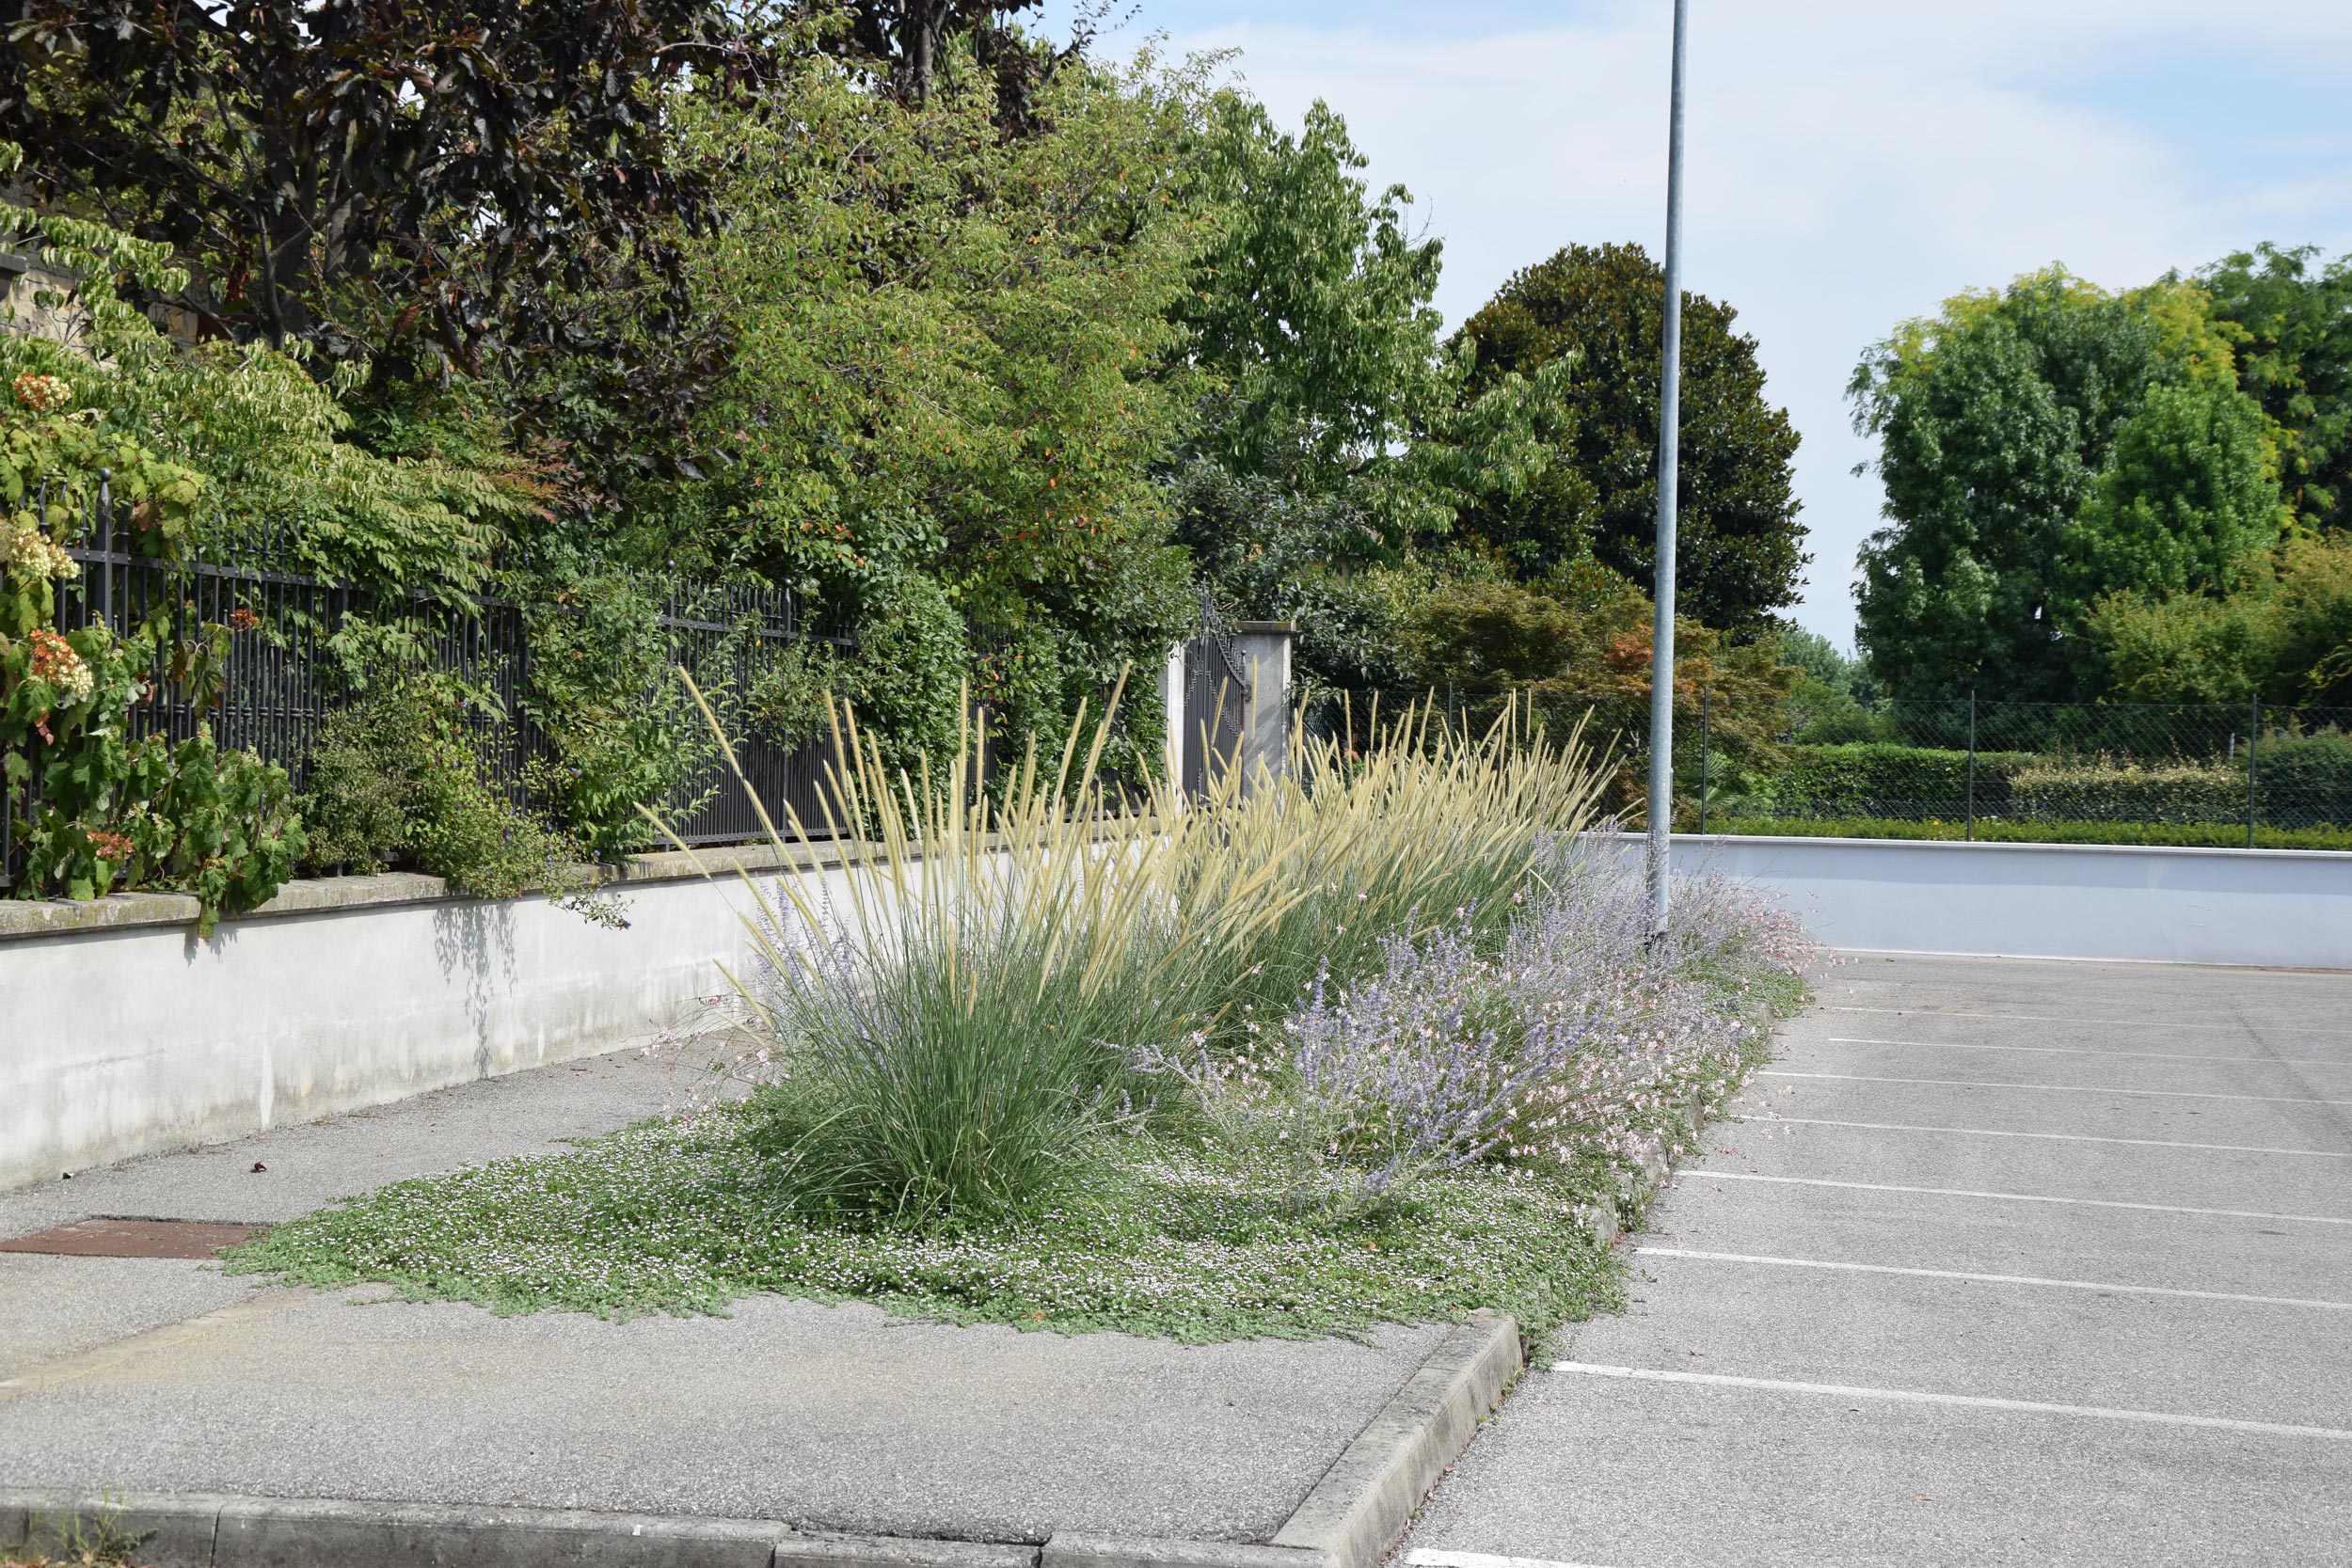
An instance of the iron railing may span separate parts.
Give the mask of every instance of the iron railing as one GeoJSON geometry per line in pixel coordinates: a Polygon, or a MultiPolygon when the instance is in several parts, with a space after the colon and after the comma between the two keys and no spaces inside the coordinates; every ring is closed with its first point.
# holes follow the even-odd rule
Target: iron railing
{"type": "MultiPolygon", "coordinates": [[[[143,554],[103,483],[85,526],[65,547],[81,576],[58,584],[58,626],[70,631],[98,624],[122,638],[144,626],[160,629],[144,697],[128,713],[127,738],[187,738],[204,724],[223,748],[248,750],[285,768],[299,790],[319,732],[345,696],[331,645],[357,615],[387,608],[354,586],[288,568],[282,539],[255,535],[216,541],[190,560],[143,554]],[[213,669],[209,701],[172,675],[172,649],[196,645],[205,626],[227,626],[225,657],[213,669]]],[[[469,706],[466,719],[488,780],[517,806],[531,807],[528,762],[548,751],[548,739],[528,713],[532,652],[524,605],[494,595],[417,592],[392,608],[424,666],[456,675],[490,701],[469,706]]],[[[807,622],[790,592],[765,585],[673,580],[654,594],[670,662],[693,673],[706,689],[746,692],[773,661],[803,639],[848,644],[836,628],[807,622]]],[[[821,736],[787,748],[737,725],[736,755],[760,803],[750,800],[720,760],[677,784],[657,807],[688,844],[739,842],[762,837],[759,804],[780,824],[787,803],[812,825],[824,821],[817,792],[831,743],[821,736]]],[[[18,866],[17,824],[38,807],[34,785],[0,786],[0,887],[8,886],[18,866]]],[[[46,513],[46,491],[34,498],[46,513]]]]}

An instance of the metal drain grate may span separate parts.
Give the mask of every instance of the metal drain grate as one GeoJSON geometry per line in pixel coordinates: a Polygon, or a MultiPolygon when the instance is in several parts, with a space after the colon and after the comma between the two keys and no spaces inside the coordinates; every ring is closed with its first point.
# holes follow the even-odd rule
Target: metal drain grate
{"type": "Polygon", "coordinates": [[[176,1220],[94,1217],[0,1242],[0,1252],[102,1258],[213,1259],[221,1249],[244,1243],[268,1227],[262,1225],[176,1220]]]}

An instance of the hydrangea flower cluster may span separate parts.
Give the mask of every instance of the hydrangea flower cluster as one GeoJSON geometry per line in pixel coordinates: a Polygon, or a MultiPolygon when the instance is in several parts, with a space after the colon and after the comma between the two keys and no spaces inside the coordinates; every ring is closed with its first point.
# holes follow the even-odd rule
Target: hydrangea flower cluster
{"type": "Polygon", "coordinates": [[[60,411],[72,404],[74,395],[72,386],[60,377],[45,373],[28,372],[18,376],[12,384],[14,396],[20,404],[34,413],[43,415],[60,411]]]}
{"type": "Polygon", "coordinates": [[[80,655],[64,637],[45,627],[31,630],[30,675],[56,688],[60,695],[58,706],[72,706],[89,700],[94,690],[94,675],[80,655]]]}
{"type": "Polygon", "coordinates": [[[14,575],[36,582],[66,580],[79,576],[79,564],[43,532],[29,515],[21,515],[0,522],[0,567],[14,575]]]}

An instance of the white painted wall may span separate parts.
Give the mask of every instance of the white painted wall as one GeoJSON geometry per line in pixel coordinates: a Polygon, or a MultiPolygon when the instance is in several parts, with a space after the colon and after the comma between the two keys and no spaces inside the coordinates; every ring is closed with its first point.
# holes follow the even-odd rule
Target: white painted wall
{"type": "Polygon", "coordinates": [[[1849,949],[2352,970],[2352,853],[1677,835],[1672,847],[1677,870],[1708,866],[1772,891],[1824,942],[1849,949]]]}
{"type": "Polygon", "coordinates": [[[626,883],[630,928],[609,931],[538,898],[501,902],[442,900],[223,922],[208,941],[179,925],[0,941],[0,990],[8,1017],[0,1043],[0,1188],[151,1150],[230,1137],[355,1109],[463,1082],[611,1049],[692,1016],[701,998],[725,990],[717,963],[741,958],[748,939],[736,911],[751,903],[739,882],[692,879],[626,883]]]}

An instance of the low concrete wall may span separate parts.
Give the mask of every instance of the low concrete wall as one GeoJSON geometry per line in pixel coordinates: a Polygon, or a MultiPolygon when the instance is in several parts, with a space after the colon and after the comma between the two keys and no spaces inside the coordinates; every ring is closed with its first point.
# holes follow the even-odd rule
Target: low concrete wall
{"type": "MultiPolygon", "coordinates": [[[[209,940],[193,935],[194,899],[136,894],[84,904],[0,903],[0,1188],[137,1154],[337,1114],[460,1083],[612,1048],[693,1015],[701,998],[724,989],[717,964],[744,958],[747,894],[736,880],[706,881],[679,856],[642,857],[616,890],[629,900],[628,930],[606,930],[538,897],[497,903],[453,898],[430,877],[396,876],[292,883],[261,912],[223,923],[209,940]]],[[[2352,854],[1677,835],[1679,868],[1713,867],[1771,891],[1832,945],[1859,949],[2352,969],[2352,854]]],[[[775,856],[758,850],[712,852],[708,863],[775,876],[775,856]]]]}
{"type": "Polygon", "coordinates": [[[1676,835],[1673,848],[1677,869],[1709,867],[1772,891],[1824,942],[1849,949],[2352,970],[2352,853],[2329,852],[1676,835]]]}
{"type": "MultiPolygon", "coordinates": [[[[717,963],[742,958],[747,938],[737,912],[751,903],[739,879],[704,880],[675,856],[644,857],[615,890],[628,901],[627,930],[604,929],[539,897],[496,902],[449,898],[430,877],[390,877],[294,883],[257,914],[223,922],[209,940],[192,933],[193,899],[133,895],[84,905],[0,904],[0,1188],[161,1148],[227,1138],[604,1050],[693,1016],[701,997],[725,990],[717,963]]],[[[775,875],[773,854],[721,850],[710,859],[775,875]]]]}

